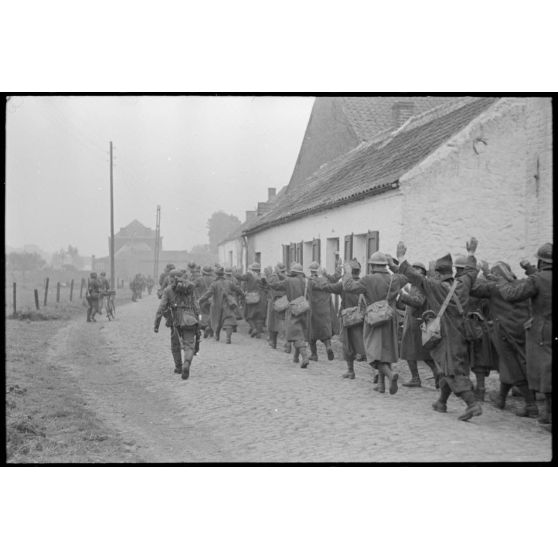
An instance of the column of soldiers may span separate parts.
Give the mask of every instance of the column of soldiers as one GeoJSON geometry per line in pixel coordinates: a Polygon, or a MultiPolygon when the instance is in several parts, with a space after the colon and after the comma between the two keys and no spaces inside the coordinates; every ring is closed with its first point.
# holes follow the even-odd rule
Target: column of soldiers
{"type": "MultiPolygon", "coordinates": [[[[279,336],[285,337],[284,352],[294,351],[293,361],[305,368],[318,359],[317,343],[322,342],[329,360],[335,359],[331,341],[337,325],[330,294],[340,296],[339,315],[344,319],[344,314],[358,317],[339,326],[346,369],[342,378],[355,379],[354,360],[366,360],[374,371],[375,391],[395,395],[399,389],[399,376],[393,366],[400,358],[407,361],[412,378],[402,386],[417,389],[422,385],[417,362],[422,361],[430,368],[439,396],[432,406],[436,412],[447,412],[447,400],[453,394],[464,401],[465,409],[458,419],[466,421],[481,414],[486,391],[485,380],[492,370],[500,371],[500,391],[490,397],[498,409],[505,409],[507,395],[513,390],[524,399],[517,415],[525,417],[538,417],[541,425],[551,429],[551,320],[552,244],[545,244],[538,250],[536,267],[522,260],[527,279],[517,279],[506,262],[497,262],[491,267],[485,262],[478,263],[475,255],[478,243],[473,237],[466,245],[467,255],[454,258],[449,253],[426,266],[421,262],[408,263],[404,243],[397,244],[396,257],[379,252],[372,254],[367,263],[367,273],[362,277],[360,264],[355,258],[329,275],[314,261],[307,278],[300,263],[293,263],[289,270],[281,263],[261,273],[260,263],[253,263],[245,275],[231,268],[189,265],[187,270],[171,273],[170,267],[160,278],[161,305],[157,314],[159,320],[174,302],[169,289],[175,292],[179,283],[189,283],[192,300],[187,307],[198,305],[196,332],[219,341],[223,331],[229,344],[241,316],[248,322],[250,337],[260,338],[267,325],[269,347],[277,349],[279,336]],[[441,339],[428,350],[422,344],[422,329],[439,319],[441,339]],[[375,324],[363,318],[369,310],[388,318],[375,324]],[[540,418],[535,393],[544,394],[545,410],[540,418]],[[404,309],[402,336],[398,338],[400,317],[396,307],[404,309]],[[306,301],[308,308],[300,313],[294,309],[304,308],[300,300],[306,301]]],[[[171,314],[171,326],[180,333],[182,326],[171,314]]]]}

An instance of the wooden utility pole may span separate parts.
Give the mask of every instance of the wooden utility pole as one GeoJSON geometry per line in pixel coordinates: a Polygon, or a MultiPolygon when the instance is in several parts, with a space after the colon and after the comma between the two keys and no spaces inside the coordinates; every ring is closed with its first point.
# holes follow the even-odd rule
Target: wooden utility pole
{"type": "Polygon", "coordinates": [[[154,267],[153,278],[156,284],[158,281],[159,255],[160,251],[160,205],[157,205],[156,220],[156,228],[154,258],[154,267]]]}
{"type": "Polygon", "coordinates": [[[16,301],[16,288],[17,290],[16,282],[13,282],[13,315],[15,318],[17,314],[16,301]]]}
{"type": "Polygon", "coordinates": [[[47,304],[47,300],[49,284],[49,278],[47,277],[46,279],[45,286],[44,301],[43,306],[46,306],[47,304]]]}
{"type": "Polygon", "coordinates": [[[110,256],[111,276],[110,280],[111,290],[115,290],[115,276],[114,253],[114,215],[113,192],[113,144],[111,140],[110,145],[110,229],[111,233],[110,248],[110,256]]]}
{"type": "Polygon", "coordinates": [[[69,299],[71,303],[73,297],[74,283],[74,279],[71,280],[70,288],[70,292],[69,299]]]}

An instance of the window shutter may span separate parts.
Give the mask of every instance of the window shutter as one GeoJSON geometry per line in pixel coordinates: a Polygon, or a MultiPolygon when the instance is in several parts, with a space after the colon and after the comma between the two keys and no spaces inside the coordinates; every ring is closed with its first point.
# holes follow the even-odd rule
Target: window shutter
{"type": "Polygon", "coordinates": [[[353,234],[350,234],[345,236],[344,247],[344,260],[347,262],[353,258],[353,234]]]}
{"type": "Polygon", "coordinates": [[[301,241],[301,242],[297,244],[297,249],[298,255],[297,260],[302,266],[303,264],[303,241],[301,241]]]}
{"type": "Polygon", "coordinates": [[[317,261],[316,262],[321,264],[320,255],[321,257],[321,243],[320,239],[314,239],[312,245],[312,257],[313,261],[317,261]]]}
{"type": "Polygon", "coordinates": [[[288,270],[290,266],[289,251],[289,246],[287,245],[282,245],[283,259],[283,263],[286,267],[288,270]]]}
{"type": "Polygon", "coordinates": [[[296,245],[295,243],[291,243],[289,247],[290,259],[290,264],[291,264],[297,261],[296,258],[296,245]]]}
{"type": "Polygon", "coordinates": [[[379,250],[379,231],[370,231],[369,229],[367,236],[367,259],[369,259],[371,255],[375,252],[379,250]]]}

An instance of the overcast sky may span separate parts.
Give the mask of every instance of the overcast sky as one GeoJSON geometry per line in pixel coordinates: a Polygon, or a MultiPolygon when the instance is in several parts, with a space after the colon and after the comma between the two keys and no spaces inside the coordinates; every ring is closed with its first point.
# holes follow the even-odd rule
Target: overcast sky
{"type": "Polygon", "coordinates": [[[6,197],[6,244],[17,248],[34,243],[49,253],[71,244],[78,247],[81,255],[108,256],[108,237],[110,233],[109,178],[109,140],[114,144],[114,176],[115,232],[135,219],[154,229],[157,204],[161,205],[161,231],[164,249],[191,249],[193,245],[207,243],[207,220],[214,211],[223,210],[244,220],[244,211],[254,209],[258,201],[266,201],[268,187],[280,188],[288,183],[295,163],[314,99],[309,97],[14,97],[8,102],[7,117],[6,197]]]}

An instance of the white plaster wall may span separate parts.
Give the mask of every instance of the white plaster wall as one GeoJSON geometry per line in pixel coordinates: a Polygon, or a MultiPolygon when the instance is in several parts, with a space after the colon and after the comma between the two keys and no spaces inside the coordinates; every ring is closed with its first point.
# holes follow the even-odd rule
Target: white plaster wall
{"type": "MultiPolygon", "coordinates": [[[[344,236],[350,234],[366,234],[368,230],[379,231],[379,238],[380,250],[393,252],[401,234],[401,210],[402,198],[400,193],[397,189],[392,191],[380,194],[361,201],[300,219],[256,233],[252,237],[255,252],[262,252],[262,266],[274,265],[283,260],[282,245],[294,242],[310,241],[314,238],[321,238],[321,264],[326,265],[326,238],[339,237],[341,256],[344,260],[344,236]]],[[[362,264],[364,259],[358,254],[354,254],[362,264]]],[[[304,264],[306,269],[310,262],[305,260],[304,264]]]]}
{"type": "Polygon", "coordinates": [[[242,267],[242,251],[241,242],[238,238],[234,240],[231,240],[218,245],[218,259],[220,264],[224,266],[230,266],[229,257],[229,251],[233,251],[233,259],[232,266],[242,267]]]}
{"type": "MultiPolygon", "coordinates": [[[[401,178],[400,185],[403,196],[402,218],[403,222],[402,237],[408,247],[408,259],[428,262],[450,251],[453,255],[465,253],[465,241],[474,234],[479,240],[478,257],[492,263],[498,260],[508,261],[516,273],[523,273],[517,264],[522,257],[532,257],[534,247],[551,238],[551,181],[549,177],[548,160],[551,154],[546,149],[544,136],[549,130],[541,123],[545,113],[544,105],[530,104],[524,99],[506,99],[501,100],[414,169],[401,178]],[[544,153],[545,179],[541,181],[539,198],[534,197],[533,149],[544,153]],[[542,225],[534,225],[535,216],[542,216],[542,225]],[[536,139],[541,148],[528,147],[536,139]],[[473,144],[477,146],[478,154],[473,150],[473,144]],[[486,145],[476,140],[483,139],[486,145]]],[[[395,250],[395,246],[389,248],[385,250],[395,250]]]]}

